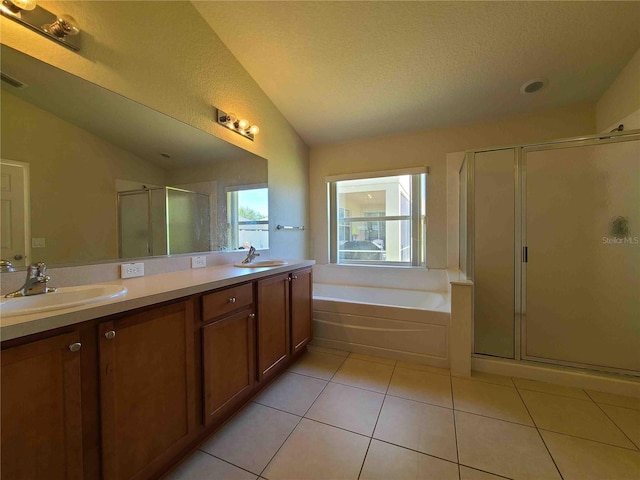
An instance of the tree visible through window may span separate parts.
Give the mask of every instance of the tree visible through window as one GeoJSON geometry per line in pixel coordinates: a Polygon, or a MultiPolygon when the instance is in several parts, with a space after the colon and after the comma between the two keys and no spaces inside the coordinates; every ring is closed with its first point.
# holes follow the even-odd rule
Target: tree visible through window
{"type": "Polygon", "coordinates": [[[331,263],[352,264],[378,264],[425,265],[425,237],[424,220],[426,213],[425,201],[426,195],[426,174],[409,174],[336,181],[329,183],[331,227],[331,263]]]}

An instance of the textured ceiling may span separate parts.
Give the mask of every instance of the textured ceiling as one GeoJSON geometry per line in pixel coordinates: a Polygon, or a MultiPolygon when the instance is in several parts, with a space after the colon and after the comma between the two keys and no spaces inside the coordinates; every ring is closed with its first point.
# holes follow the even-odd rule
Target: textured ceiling
{"type": "Polygon", "coordinates": [[[640,46],[640,2],[558,2],[491,2],[311,1],[289,2],[269,1],[251,2],[193,1],[194,6],[307,143],[312,146],[392,133],[417,131],[582,102],[595,102],[606,89],[640,46]],[[520,86],[529,79],[548,78],[548,86],[534,95],[521,95],[520,86]]]}

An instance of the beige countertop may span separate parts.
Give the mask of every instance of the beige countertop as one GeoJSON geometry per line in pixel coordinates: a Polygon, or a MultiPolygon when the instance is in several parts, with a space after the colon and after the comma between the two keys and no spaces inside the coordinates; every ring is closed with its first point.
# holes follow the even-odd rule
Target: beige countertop
{"type": "Polygon", "coordinates": [[[104,301],[57,310],[3,318],[0,313],[0,339],[4,341],[86,321],[118,313],[216,289],[314,265],[316,261],[308,260],[287,260],[288,264],[275,267],[251,268],[240,268],[229,264],[162,274],[105,282],[114,285],[121,285],[127,287],[127,293],[122,296],[104,301]]]}

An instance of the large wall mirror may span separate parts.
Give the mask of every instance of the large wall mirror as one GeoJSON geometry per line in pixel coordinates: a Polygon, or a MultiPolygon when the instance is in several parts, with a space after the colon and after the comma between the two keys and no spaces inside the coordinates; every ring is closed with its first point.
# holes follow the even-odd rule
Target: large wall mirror
{"type": "Polygon", "coordinates": [[[38,260],[53,265],[83,264],[152,256],[268,247],[267,161],[209,134],[89,82],[2,45],[1,58],[2,79],[0,164],[1,182],[1,256],[19,267],[38,260]]]}

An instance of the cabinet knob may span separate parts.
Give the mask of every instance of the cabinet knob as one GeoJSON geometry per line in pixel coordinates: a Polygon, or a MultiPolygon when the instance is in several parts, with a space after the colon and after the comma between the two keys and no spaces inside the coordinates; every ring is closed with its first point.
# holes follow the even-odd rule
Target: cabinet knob
{"type": "Polygon", "coordinates": [[[253,319],[255,318],[255,314],[254,313],[250,313],[248,316],[249,319],[253,319]]]}
{"type": "Polygon", "coordinates": [[[77,343],[71,343],[73,344],[69,345],[69,350],[72,352],[76,352],[80,350],[82,346],[83,345],[79,342],[75,342],[77,343]]]}
{"type": "Polygon", "coordinates": [[[234,297],[232,297],[228,299],[229,303],[233,304],[236,303],[236,298],[234,297]]]}
{"type": "Polygon", "coordinates": [[[292,275],[292,279],[295,280],[299,279],[298,278],[298,276],[296,275],[292,275]]]}
{"type": "Polygon", "coordinates": [[[107,332],[104,335],[107,340],[111,340],[115,338],[116,334],[116,332],[112,330],[107,332]]]}

